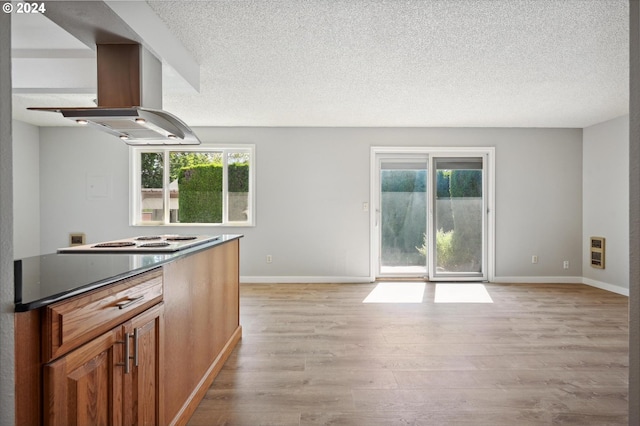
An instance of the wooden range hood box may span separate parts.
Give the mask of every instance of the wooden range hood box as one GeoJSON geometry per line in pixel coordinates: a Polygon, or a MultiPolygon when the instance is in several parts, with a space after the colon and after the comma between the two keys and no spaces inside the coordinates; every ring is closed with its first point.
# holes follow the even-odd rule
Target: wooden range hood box
{"type": "Polygon", "coordinates": [[[162,110],[162,64],[155,56],[138,44],[97,44],[97,108],[82,107],[74,108],[28,108],[32,110],[60,112],[64,117],[114,135],[130,145],[198,145],[200,141],[190,128],[176,116],[162,110]]]}
{"type": "Polygon", "coordinates": [[[97,44],[97,107],[112,107],[117,108],[141,106],[148,108],[162,109],[162,68],[160,61],[138,44],[97,44]]]}

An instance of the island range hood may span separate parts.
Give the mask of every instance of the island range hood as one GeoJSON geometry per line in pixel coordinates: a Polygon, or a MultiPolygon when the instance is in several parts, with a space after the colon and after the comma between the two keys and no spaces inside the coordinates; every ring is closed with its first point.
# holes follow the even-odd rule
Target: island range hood
{"type": "Polygon", "coordinates": [[[97,44],[97,107],[33,107],[27,109],[32,110],[57,112],[81,125],[87,125],[118,137],[129,145],[198,145],[200,141],[193,131],[179,118],[162,110],[161,62],[139,44],[97,44]]]}

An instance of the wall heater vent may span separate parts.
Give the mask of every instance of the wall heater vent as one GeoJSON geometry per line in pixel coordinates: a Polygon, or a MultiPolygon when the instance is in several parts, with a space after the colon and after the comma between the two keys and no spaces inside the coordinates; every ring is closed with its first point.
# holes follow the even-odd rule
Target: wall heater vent
{"type": "Polygon", "coordinates": [[[595,268],[604,269],[605,267],[605,237],[590,237],[590,250],[591,266],[595,268]]]}

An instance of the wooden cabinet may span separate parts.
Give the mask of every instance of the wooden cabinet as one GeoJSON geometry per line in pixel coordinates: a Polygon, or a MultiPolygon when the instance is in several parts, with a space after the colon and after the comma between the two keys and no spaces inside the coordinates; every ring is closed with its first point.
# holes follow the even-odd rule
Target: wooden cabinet
{"type": "Polygon", "coordinates": [[[122,371],[123,351],[123,339],[122,330],[118,328],[106,333],[60,359],[44,366],[44,386],[45,404],[44,423],[50,425],[123,425],[123,375],[122,371]]]}
{"type": "Polygon", "coordinates": [[[55,303],[15,315],[16,378],[16,425],[185,425],[241,337],[242,331],[239,321],[239,240],[233,239],[224,243],[177,258],[157,268],[55,303]]]}
{"type": "Polygon", "coordinates": [[[163,413],[161,409],[163,365],[162,339],[164,314],[162,269],[158,269],[120,281],[112,285],[46,306],[43,317],[43,355],[45,362],[43,369],[43,424],[48,425],[162,425],[163,413]]]}
{"type": "Polygon", "coordinates": [[[182,425],[186,424],[241,337],[241,327],[239,323],[239,241],[235,240],[180,259],[164,266],[166,337],[167,344],[164,348],[164,360],[171,368],[166,368],[164,405],[166,425],[182,425]]]}
{"type": "Polygon", "coordinates": [[[162,269],[160,268],[118,282],[112,285],[50,305],[45,308],[44,339],[45,362],[51,360],[83,344],[106,331],[163,300],[163,282],[162,269]]]}
{"type": "Polygon", "coordinates": [[[161,344],[163,340],[164,305],[162,304],[136,317],[123,326],[125,335],[129,335],[133,342],[130,374],[124,374],[124,425],[164,425],[164,412],[162,408],[164,373],[163,353],[161,344]]]}
{"type": "Polygon", "coordinates": [[[162,354],[160,348],[164,304],[159,304],[54,361],[44,366],[44,381],[45,407],[44,420],[46,425],[152,425],[163,424],[161,408],[162,354]]]}

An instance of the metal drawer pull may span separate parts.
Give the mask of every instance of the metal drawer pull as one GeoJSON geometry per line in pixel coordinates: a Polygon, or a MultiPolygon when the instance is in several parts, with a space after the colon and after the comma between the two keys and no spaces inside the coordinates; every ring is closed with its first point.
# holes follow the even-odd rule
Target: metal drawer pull
{"type": "Polygon", "coordinates": [[[133,357],[135,366],[138,367],[138,356],[139,350],[138,352],[139,344],[139,329],[135,327],[133,335],[134,339],[134,355],[133,357]]]}
{"type": "Polygon", "coordinates": [[[116,303],[119,309],[124,309],[139,301],[144,299],[144,295],[141,295],[134,298],[128,298],[127,300],[116,303]]]}

